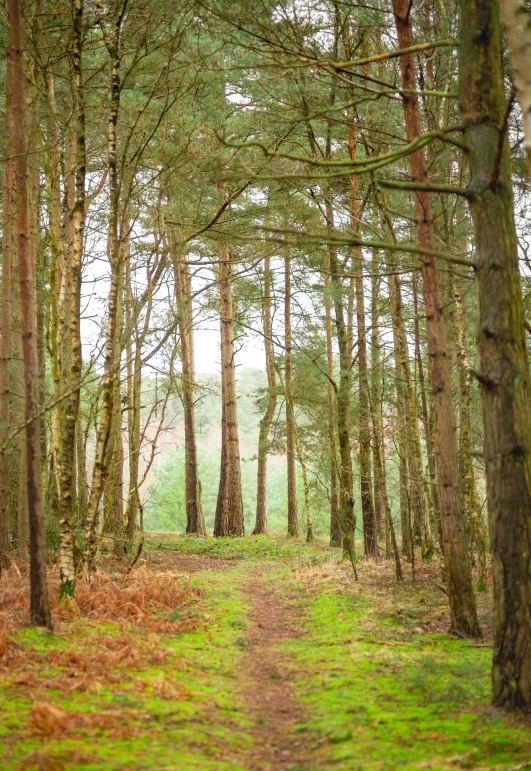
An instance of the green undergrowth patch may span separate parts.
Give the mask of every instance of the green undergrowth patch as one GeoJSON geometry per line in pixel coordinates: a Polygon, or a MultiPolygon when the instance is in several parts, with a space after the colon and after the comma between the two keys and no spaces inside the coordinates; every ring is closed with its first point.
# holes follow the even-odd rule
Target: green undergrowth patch
{"type": "Polygon", "coordinates": [[[407,604],[401,597],[399,618],[386,618],[376,611],[366,589],[357,587],[342,593],[324,587],[319,590],[304,611],[306,634],[284,646],[297,660],[296,694],[306,705],[308,721],[299,728],[320,736],[317,767],[342,771],[386,771],[422,769],[437,771],[445,769],[506,769],[531,757],[531,734],[529,721],[524,718],[504,715],[490,706],[490,671],[492,652],[489,647],[477,647],[444,634],[416,634],[407,623],[405,632],[402,615],[408,618],[407,604]]]}
{"type": "Polygon", "coordinates": [[[242,649],[244,607],[237,591],[228,588],[224,576],[212,571],[194,576],[192,584],[204,591],[193,608],[175,609],[176,618],[196,616],[197,623],[193,630],[159,634],[142,627],[95,623],[79,618],[60,626],[59,635],[25,628],[10,638],[15,666],[3,670],[0,677],[0,769],[37,768],[99,770],[177,769],[184,771],[242,771],[237,759],[249,744],[246,715],[239,710],[237,676],[242,649]]]}
{"type": "Polygon", "coordinates": [[[144,549],[148,554],[155,551],[164,551],[179,554],[204,556],[229,560],[244,560],[301,561],[314,564],[330,559],[330,555],[335,555],[338,551],[328,549],[317,542],[309,544],[297,539],[269,535],[257,536],[215,538],[199,538],[192,536],[159,537],[151,535],[145,540],[144,549]]]}

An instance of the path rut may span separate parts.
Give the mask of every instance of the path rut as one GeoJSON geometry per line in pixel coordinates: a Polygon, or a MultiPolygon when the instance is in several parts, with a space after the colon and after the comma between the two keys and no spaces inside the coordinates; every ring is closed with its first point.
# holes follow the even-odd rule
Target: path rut
{"type": "Polygon", "coordinates": [[[292,685],[295,670],[287,655],[278,649],[281,644],[301,634],[293,608],[286,604],[258,574],[242,588],[249,607],[248,617],[249,625],[247,634],[248,648],[242,672],[242,699],[255,726],[249,730],[254,744],[246,754],[246,768],[250,771],[300,771],[308,769],[307,739],[304,733],[297,731],[297,724],[303,721],[304,711],[301,705],[294,699],[292,685]]]}

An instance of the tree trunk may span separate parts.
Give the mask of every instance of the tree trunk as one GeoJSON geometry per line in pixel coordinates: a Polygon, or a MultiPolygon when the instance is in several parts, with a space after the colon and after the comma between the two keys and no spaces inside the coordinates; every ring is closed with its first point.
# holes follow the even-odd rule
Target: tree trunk
{"type": "Polygon", "coordinates": [[[430,519],[432,544],[434,544],[433,539],[436,535],[438,544],[442,549],[441,518],[436,467],[436,461],[432,425],[426,392],[420,334],[417,283],[417,277],[415,274],[412,281],[414,321],[415,351],[415,358],[417,367],[418,381],[421,398],[421,411],[426,449],[429,479],[427,501],[428,499],[428,515],[430,519]]]}
{"type": "MultiPolygon", "coordinates": [[[[450,387],[450,375],[447,357],[446,338],[440,303],[437,271],[434,257],[423,254],[420,260],[430,359],[430,378],[434,401],[437,468],[441,506],[443,546],[446,566],[445,570],[450,608],[452,632],[474,638],[482,637],[478,620],[459,489],[454,409],[450,387]]],[[[416,69],[414,54],[408,53],[400,57],[402,85],[405,92],[402,97],[407,137],[410,143],[421,134],[421,126],[418,97],[410,92],[417,88],[416,69]]],[[[418,246],[422,248],[434,249],[434,236],[429,193],[417,191],[414,197],[418,246]]],[[[393,0],[399,48],[404,49],[413,46],[413,35],[410,20],[410,8],[408,0],[393,0]]],[[[421,184],[427,182],[427,169],[424,149],[410,153],[409,162],[413,181],[421,184]]]]}
{"type": "Polygon", "coordinates": [[[173,255],[175,286],[179,323],[182,375],[182,401],[184,413],[185,443],[185,480],[186,514],[187,521],[186,532],[195,534],[206,535],[206,531],[201,502],[201,489],[198,464],[195,419],[195,392],[193,352],[193,325],[191,299],[191,286],[189,273],[185,258],[174,250],[173,255]]]}
{"type": "Polygon", "coordinates": [[[364,294],[361,255],[361,249],[357,266],[355,287],[357,328],[358,334],[358,359],[359,393],[358,405],[359,411],[359,461],[361,501],[364,532],[364,550],[366,556],[376,556],[377,552],[376,543],[376,527],[374,506],[372,492],[371,461],[371,453],[369,405],[369,389],[367,363],[364,294]]]}
{"type": "MultiPolygon", "coordinates": [[[[376,547],[375,514],[372,490],[369,403],[369,388],[367,368],[367,357],[365,311],[363,277],[363,253],[361,247],[352,247],[352,261],[354,276],[355,305],[356,309],[359,390],[358,403],[358,423],[360,486],[361,504],[364,535],[364,550],[366,556],[375,556],[377,552],[376,547]]],[[[357,175],[352,175],[350,181],[350,229],[356,236],[360,234],[359,211],[359,180],[357,175]]],[[[356,138],[352,114],[349,121],[349,135],[348,140],[349,154],[352,161],[356,161],[356,138]]]]}
{"type": "Polygon", "coordinates": [[[374,249],[371,267],[372,272],[371,301],[371,365],[370,414],[372,418],[372,443],[374,478],[374,495],[376,534],[377,541],[385,539],[386,519],[387,521],[386,511],[389,507],[387,492],[382,411],[383,387],[381,351],[382,344],[380,333],[380,298],[381,280],[379,275],[380,263],[378,252],[374,249]]]}
{"type": "Polygon", "coordinates": [[[334,372],[331,304],[330,271],[330,251],[327,246],[324,267],[324,294],[327,364],[327,373],[328,377],[327,388],[328,423],[330,468],[330,546],[335,547],[341,546],[341,528],[339,518],[338,480],[336,402],[334,372]]]}
{"type": "MultiPolygon", "coordinates": [[[[57,501],[60,526],[60,561],[61,594],[73,594],[75,578],[74,551],[74,538],[76,430],[78,419],[82,365],[80,322],[81,306],[81,280],[85,219],[85,173],[86,165],[83,79],[81,65],[81,53],[83,30],[83,0],[73,0],[73,15],[72,75],[73,79],[75,134],[74,194],[72,211],[68,226],[72,239],[68,254],[62,256],[58,276],[57,296],[52,307],[52,369],[54,381],[54,398],[58,401],[52,412],[52,443],[57,485],[57,501]]],[[[59,223],[55,222],[57,203],[52,199],[50,210],[50,217],[58,233],[59,223]]]]}
{"type": "MultiPolygon", "coordinates": [[[[95,559],[100,531],[99,522],[100,504],[104,486],[108,476],[108,446],[112,423],[115,391],[117,387],[120,363],[116,355],[120,332],[119,320],[120,302],[120,294],[123,284],[123,253],[118,235],[119,203],[120,184],[118,178],[117,153],[117,128],[121,89],[120,74],[121,57],[119,47],[119,41],[115,40],[110,49],[111,57],[111,102],[108,123],[108,171],[110,204],[107,245],[107,252],[111,270],[110,287],[108,298],[108,316],[105,337],[105,356],[102,383],[102,401],[101,414],[96,437],[95,457],[85,525],[85,540],[83,560],[83,569],[85,576],[89,576],[95,568],[95,559]]],[[[117,26],[116,36],[123,29],[117,26]]]]}
{"type": "Polygon", "coordinates": [[[267,254],[264,263],[264,292],[262,306],[262,311],[268,385],[268,398],[266,410],[260,423],[258,446],[257,491],[256,519],[253,535],[261,534],[266,531],[267,521],[266,492],[267,468],[267,460],[269,445],[269,436],[271,424],[275,416],[277,397],[277,387],[275,365],[275,358],[272,334],[272,320],[271,316],[272,296],[272,275],[270,265],[270,258],[267,254]]]}
{"type": "Polygon", "coordinates": [[[2,274],[0,304],[0,442],[3,448],[0,454],[0,569],[9,566],[11,501],[11,455],[6,443],[8,438],[11,415],[10,404],[11,400],[9,364],[11,352],[12,266],[14,259],[14,219],[15,215],[14,188],[14,149],[13,145],[14,131],[13,100],[13,62],[11,56],[7,61],[5,108],[5,136],[2,207],[2,274]]]}
{"type": "Polygon", "coordinates": [[[486,538],[483,522],[479,511],[474,469],[471,452],[471,417],[470,413],[471,401],[471,383],[469,345],[467,325],[467,320],[463,306],[462,298],[457,277],[452,275],[454,299],[455,297],[458,355],[458,366],[460,401],[460,455],[462,467],[462,483],[465,521],[468,525],[471,541],[475,540],[477,548],[479,568],[478,579],[476,587],[477,591],[486,592],[488,575],[487,568],[487,553],[486,538]]]}
{"type": "Polygon", "coordinates": [[[403,360],[404,356],[402,340],[403,336],[401,331],[403,324],[401,286],[394,261],[388,256],[387,262],[390,309],[393,337],[396,395],[396,418],[397,422],[396,443],[399,458],[400,510],[402,544],[402,554],[406,557],[411,558],[412,549],[411,532],[411,521],[408,466],[409,453],[408,448],[406,423],[408,418],[403,360]]]}
{"type": "Polygon", "coordinates": [[[220,321],[221,329],[222,402],[222,445],[220,479],[215,517],[214,536],[244,536],[244,525],[237,412],[234,345],[233,310],[232,298],[230,256],[228,247],[224,244],[219,244],[220,321]]]}
{"type": "MultiPolygon", "coordinates": [[[[354,562],[355,556],[355,543],[356,521],[354,510],[354,499],[351,442],[351,421],[352,359],[352,352],[349,343],[348,325],[345,323],[342,278],[336,248],[330,244],[330,270],[336,330],[339,352],[340,375],[336,398],[336,412],[340,465],[339,477],[340,481],[339,521],[343,539],[343,550],[354,562]]],[[[334,216],[330,190],[326,199],[326,217],[328,230],[332,235],[334,227],[334,216]]]]}
{"type": "Polygon", "coordinates": [[[14,138],[16,195],[17,212],[16,230],[22,323],[22,349],[24,368],[24,390],[25,398],[27,486],[30,536],[30,618],[32,623],[51,628],[46,577],[46,552],[41,470],[39,404],[39,374],[36,336],[35,269],[29,250],[29,198],[28,189],[27,120],[24,96],[24,70],[22,46],[21,17],[19,0],[8,0],[9,29],[9,54],[13,71],[13,114],[16,131],[14,138]]]}
{"type": "Polygon", "coordinates": [[[501,62],[499,9],[496,0],[461,0],[460,105],[470,166],[470,203],[475,233],[479,316],[477,346],[485,433],[484,451],[490,523],[495,620],[495,641],[492,673],[495,705],[509,709],[531,710],[531,576],[529,568],[531,549],[531,428],[529,372],[525,339],[523,306],[518,263],[518,246],[514,223],[509,145],[507,139],[506,110],[501,62]]]}
{"type": "Polygon", "coordinates": [[[298,537],[298,513],[296,475],[295,418],[293,402],[293,367],[292,344],[291,315],[291,258],[287,251],[284,261],[285,291],[284,319],[285,325],[285,372],[284,379],[286,422],[286,444],[288,507],[288,536],[298,537]]]}

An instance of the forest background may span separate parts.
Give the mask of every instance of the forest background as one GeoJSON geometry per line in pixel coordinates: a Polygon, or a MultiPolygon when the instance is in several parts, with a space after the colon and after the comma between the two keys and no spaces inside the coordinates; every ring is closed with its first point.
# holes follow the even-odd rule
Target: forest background
{"type": "Polygon", "coordinates": [[[531,50],[526,2],[502,2],[507,37],[495,0],[464,0],[458,3],[349,2],[241,3],[221,2],[9,0],[4,10],[2,260],[0,307],[0,550],[3,568],[29,552],[32,621],[50,627],[45,559],[55,551],[60,575],[59,599],[74,597],[79,575],[90,582],[106,548],[133,567],[142,550],[145,526],[183,528],[191,535],[239,536],[282,526],[293,539],[327,533],[332,547],[341,547],[356,577],[358,558],[392,560],[397,583],[421,560],[439,560],[454,635],[481,639],[475,597],[493,583],[495,609],[494,700],[515,709],[531,704],[531,626],[529,576],[531,489],[531,403],[527,349],[529,289],[529,160],[531,156],[531,107],[524,55],[531,50]],[[197,328],[219,324],[219,380],[196,375],[197,328]],[[265,374],[237,369],[239,349],[249,340],[264,347],[265,374]],[[165,435],[181,422],[184,439],[178,453],[157,467],[165,435]]]}

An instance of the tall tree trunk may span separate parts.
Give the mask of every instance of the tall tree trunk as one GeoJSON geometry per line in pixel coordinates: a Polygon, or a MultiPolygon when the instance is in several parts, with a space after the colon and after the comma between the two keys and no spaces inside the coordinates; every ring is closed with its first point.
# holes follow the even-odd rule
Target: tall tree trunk
{"type": "Polygon", "coordinates": [[[266,409],[260,424],[258,444],[257,493],[256,518],[253,535],[261,534],[266,531],[267,521],[266,490],[267,470],[267,460],[269,445],[269,436],[271,424],[275,416],[277,400],[277,387],[275,365],[275,358],[272,334],[272,277],[269,254],[264,259],[264,291],[262,305],[262,311],[268,387],[268,396],[266,409]]]}
{"type": "Polygon", "coordinates": [[[14,132],[13,99],[13,64],[12,57],[8,57],[7,64],[5,104],[5,130],[2,208],[2,273],[0,303],[0,441],[2,448],[0,455],[0,569],[9,566],[11,501],[11,455],[7,444],[11,415],[10,405],[11,401],[9,364],[11,352],[12,276],[12,266],[14,259],[14,220],[16,209],[14,198],[14,148],[13,144],[14,132]]]}
{"type": "MultiPolygon", "coordinates": [[[[74,188],[73,207],[68,227],[72,240],[68,254],[62,256],[60,269],[58,275],[59,280],[57,306],[52,308],[52,333],[54,340],[52,348],[56,352],[53,370],[55,399],[59,400],[52,412],[52,443],[57,486],[57,500],[60,528],[60,564],[61,594],[70,594],[74,592],[75,572],[74,558],[75,468],[76,428],[78,421],[82,367],[80,320],[81,310],[81,277],[85,220],[85,175],[86,165],[84,101],[82,68],[83,0],[73,0],[73,27],[72,68],[74,103],[75,139],[74,188]]],[[[58,233],[57,203],[52,199],[50,213],[58,233]]]]}
{"type": "MultiPolygon", "coordinates": [[[[467,549],[464,520],[460,497],[457,461],[457,447],[455,431],[455,417],[451,391],[444,324],[441,312],[437,271],[434,257],[423,254],[420,260],[430,359],[430,380],[433,393],[436,430],[437,467],[441,508],[443,545],[446,567],[445,571],[449,598],[452,631],[474,638],[481,637],[481,630],[478,622],[470,562],[467,549]]],[[[407,138],[410,143],[421,134],[421,126],[418,97],[410,91],[417,88],[416,68],[414,54],[410,53],[400,56],[403,94],[402,98],[407,138]]],[[[429,193],[417,191],[414,197],[418,246],[422,248],[434,249],[434,236],[429,193]]],[[[410,18],[410,5],[408,0],[393,0],[399,49],[407,49],[413,45],[413,35],[410,18]]],[[[427,179],[427,168],[424,149],[410,153],[409,159],[412,181],[423,184],[427,179]]]]}
{"type": "Polygon", "coordinates": [[[174,249],[173,254],[175,286],[179,323],[182,375],[182,401],[184,413],[185,443],[185,480],[186,514],[187,519],[186,532],[206,535],[206,529],[201,502],[201,489],[198,464],[195,419],[195,379],[193,356],[193,325],[191,299],[191,281],[185,257],[174,249]]]}
{"type": "Polygon", "coordinates": [[[284,316],[285,328],[285,372],[284,379],[286,422],[286,443],[288,510],[288,536],[298,537],[298,514],[296,476],[296,465],[295,418],[293,400],[293,366],[292,343],[291,304],[291,257],[287,251],[284,260],[285,294],[284,316]]]}
{"type": "Polygon", "coordinates": [[[13,71],[13,114],[16,131],[14,139],[17,217],[16,221],[18,262],[22,319],[22,348],[24,368],[25,420],[28,507],[30,534],[30,619],[34,624],[51,628],[46,577],[46,552],[41,470],[39,404],[39,376],[36,335],[35,270],[29,250],[29,196],[28,192],[27,119],[24,95],[25,90],[20,5],[18,0],[8,0],[9,31],[9,54],[13,71]]]}
{"type": "MultiPolygon", "coordinates": [[[[363,253],[361,247],[352,247],[352,263],[355,276],[354,281],[357,333],[357,351],[359,386],[358,409],[359,407],[358,423],[360,486],[361,505],[364,534],[364,550],[366,556],[375,556],[377,552],[376,548],[375,515],[372,491],[369,404],[369,388],[367,366],[367,355],[363,271],[363,253]]],[[[356,236],[360,234],[359,180],[357,175],[352,175],[350,183],[350,229],[356,236]]],[[[352,161],[356,161],[356,138],[352,114],[349,121],[349,135],[348,140],[349,154],[352,161]]]]}
{"type": "Polygon", "coordinates": [[[434,544],[433,539],[436,535],[438,545],[442,548],[441,519],[436,467],[436,461],[432,425],[426,391],[422,353],[420,338],[419,310],[418,305],[417,276],[413,275],[412,283],[414,322],[414,338],[415,357],[421,401],[422,424],[424,431],[429,479],[427,500],[428,504],[428,514],[431,527],[432,544],[434,544]]]}
{"type": "Polygon", "coordinates": [[[117,153],[117,128],[121,89],[120,72],[121,50],[119,37],[122,27],[117,25],[114,39],[107,44],[111,59],[111,100],[108,124],[108,172],[110,205],[107,240],[107,251],[111,272],[108,300],[108,314],[105,337],[105,356],[102,383],[102,401],[101,414],[96,437],[95,455],[90,492],[85,523],[85,540],[83,560],[83,570],[86,577],[94,571],[99,534],[99,509],[105,483],[108,477],[108,447],[113,417],[114,397],[119,375],[120,360],[116,355],[120,332],[119,320],[120,298],[123,282],[123,252],[118,234],[120,182],[118,176],[117,153]]]}
{"type": "Polygon", "coordinates": [[[234,335],[230,256],[228,247],[224,244],[219,244],[220,321],[221,327],[222,404],[222,447],[220,480],[215,517],[214,536],[244,536],[244,526],[237,410],[234,350],[234,335]]]}
{"type": "Polygon", "coordinates": [[[499,7],[496,0],[461,0],[460,104],[470,165],[470,202],[476,241],[476,270],[479,300],[479,316],[477,346],[485,433],[484,451],[490,523],[495,619],[495,641],[492,673],[495,705],[509,709],[531,709],[531,574],[529,568],[531,549],[531,429],[529,370],[526,350],[522,296],[518,263],[518,247],[514,222],[509,145],[507,139],[506,108],[501,64],[499,7]]]}
{"type": "Polygon", "coordinates": [[[397,427],[396,442],[399,459],[400,509],[402,544],[402,554],[411,559],[413,545],[411,538],[410,486],[411,479],[408,470],[408,461],[410,457],[406,424],[408,420],[406,374],[404,370],[404,345],[402,299],[400,279],[396,271],[395,262],[388,255],[387,262],[391,322],[392,324],[395,370],[396,398],[396,411],[397,427]]]}
{"type": "MultiPolygon", "coordinates": [[[[338,340],[340,372],[339,383],[336,395],[336,410],[337,428],[340,462],[340,482],[339,521],[343,538],[343,551],[355,563],[355,543],[356,521],[354,510],[354,498],[351,441],[352,348],[349,344],[349,333],[348,326],[345,322],[342,277],[336,247],[329,245],[330,270],[337,340],[338,340]]],[[[334,215],[330,189],[325,200],[328,233],[332,234],[334,229],[334,215]]]]}
{"type": "Polygon", "coordinates": [[[359,413],[359,457],[360,483],[362,514],[364,530],[364,550],[366,556],[376,556],[377,552],[376,543],[376,530],[375,513],[372,492],[369,396],[369,388],[367,364],[366,332],[362,264],[362,256],[360,251],[356,272],[355,292],[356,298],[356,312],[358,339],[359,413]]]}
{"type": "Polygon", "coordinates": [[[327,364],[327,373],[328,377],[327,388],[328,426],[330,466],[330,546],[335,547],[341,546],[341,529],[339,517],[337,443],[336,401],[334,373],[332,322],[331,304],[332,302],[330,282],[330,250],[327,246],[324,267],[324,294],[327,364]]]}
{"type": "Polygon", "coordinates": [[[117,388],[115,395],[115,401],[112,434],[112,451],[110,461],[110,469],[108,489],[108,505],[110,524],[113,530],[113,555],[120,558],[124,553],[125,524],[123,498],[123,468],[124,460],[122,426],[121,389],[117,388]]]}
{"type": "Polygon", "coordinates": [[[487,554],[486,537],[483,522],[479,511],[474,469],[471,452],[471,383],[469,345],[466,315],[463,306],[461,293],[457,277],[453,275],[452,280],[456,309],[456,319],[458,338],[458,365],[460,400],[460,455],[462,467],[463,495],[465,520],[468,524],[471,540],[475,540],[477,548],[479,568],[478,574],[477,591],[486,592],[488,575],[487,568],[487,554]]]}
{"type": "Polygon", "coordinates": [[[378,252],[374,250],[372,257],[371,269],[372,273],[371,288],[371,362],[370,395],[370,414],[372,418],[372,443],[374,478],[374,496],[376,535],[377,541],[385,539],[386,519],[386,511],[389,506],[387,492],[384,450],[382,405],[383,395],[383,386],[381,352],[382,343],[380,333],[380,298],[381,280],[379,275],[380,263],[378,252]]]}

